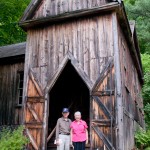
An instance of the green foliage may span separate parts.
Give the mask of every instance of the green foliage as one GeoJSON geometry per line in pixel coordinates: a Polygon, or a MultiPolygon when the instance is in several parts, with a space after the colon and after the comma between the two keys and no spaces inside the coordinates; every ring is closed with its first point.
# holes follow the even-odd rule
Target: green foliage
{"type": "Polygon", "coordinates": [[[125,0],[125,4],[128,16],[128,17],[130,20],[134,20],[136,21],[136,25],[137,29],[138,37],[140,45],[141,53],[149,53],[150,55],[150,13],[149,8],[150,4],[150,0],[125,0]]]}
{"type": "Polygon", "coordinates": [[[5,128],[4,128],[0,134],[0,150],[19,150],[23,149],[23,148],[29,141],[23,134],[24,127],[22,126],[19,127],[13,131],[9,130],[11,129],[5,128]]]}
{"type": "Polygon", "coordinates": [[[149,150],[150,148],[150,130],[144,131],[146,130],[139,130],[135,135],[136,144],[137,148],[145,147],[144,148],[145,150],[149,150]]]}
{"type": "Polygon", "coordinates": [[[30,1],[31,0],[0,0],[0,46],[15,43],[25,41],[26,37],[26,34],[18,25],[19,20],[25,9],[30,1]]]}
{"type": "Polygon", "coordinates": [[[134,20],[136,21],[136,25],[139,42],[142,55],[142,60],[144,75],[144,85],[142,90],[142,94],[144,102],[144,107],[145,119],[147,130],[147,131],[142,130],[136,133],[135,137],[137,146],[139,148],[144,147],[145,150],[150,150],[150,10],[149,8],[150,4],[150,0],[125,0],[125,4],[127,12],[128,17],[130,20],[134,20]]]}
{"type": "Polygon", "coordinates": [[[143,68],[144,74],[144,82],[145,82],[142,90],[142,94],[144,101],[144,107],[145,117],[145,121],[148,129],[149,128],[150,130],[150,55],[148,54],[143,54],[141,55],[142,57],[143,68]]]}
{"type": "Polygon", "coordinates": [[[144,84],[142,93],[144,101],[145,106],[147,103],[150,103],[150,55],[148,54],[144,54],[140,56],[142,56],[142,60],[144,75],[144,80],[145,84],[144,84]]]}
{"type": "Polygon", "coordinates": [[[142,54],[141,56],[143,65],[144,77],[144,83],[145,81],[142,91],[142,93],[144,101],[144,107],[145,119],[147,131],[141,130],[136,133],[135,138],[136,142],[136,146],[139,148],[144,147],[144,150],[150,150],[150,55],[148,54],[142,54]]]}
{"type": "Polygon", "coordinates": [[[147,129],[150,129],[150,103],[148,103],[144,106],[145,120],[147,129]]]}

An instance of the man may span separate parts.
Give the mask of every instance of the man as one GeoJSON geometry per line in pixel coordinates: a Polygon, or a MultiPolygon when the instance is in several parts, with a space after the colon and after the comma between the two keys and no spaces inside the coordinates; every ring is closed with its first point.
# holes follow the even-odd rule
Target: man
{"type": "Polygon", "coordinates": [[[56,127],[56,138],[57,150],[69,150],[70,148],[70,130],[71,120],[68,118],[69,114],[69,109],[67,108],[63,108],[62,113],[62,117],[58,119],[56,127]]]}

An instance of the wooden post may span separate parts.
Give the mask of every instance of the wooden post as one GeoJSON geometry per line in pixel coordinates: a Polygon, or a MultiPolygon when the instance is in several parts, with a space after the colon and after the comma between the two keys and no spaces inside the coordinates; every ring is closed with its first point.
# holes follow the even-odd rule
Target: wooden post
{"type": "Polygon", "coordinates": [[[49,95],[47,92],[45,95],[45,101],[44,112],[43,116],[44,114],[43,127],[43,133],[44,131],[43,136],[43,142],[42,147],[43,145],[42,150],[46,150],[47,148],[47,141],[48,127],[48,117],[49,111],[48,113],[49,109],[49,95]]]}
{"type": "Polygon", "coordinates": [[[116,90],[115,94],[116,108],[116,125],[117,129],[116,140],[117,144],[116,142],[116,149],[119,150],[124,150],[124,137],[123,130],[124,132],[123,123],[123,102],[122,98],[121,83],[121,72],[120,65],[119,50],[118,35],[117,16],[115,12],[112,15],[112,19],[113,35],[114,51],[114,59],[115,75],[115,92],[116,90]]]}

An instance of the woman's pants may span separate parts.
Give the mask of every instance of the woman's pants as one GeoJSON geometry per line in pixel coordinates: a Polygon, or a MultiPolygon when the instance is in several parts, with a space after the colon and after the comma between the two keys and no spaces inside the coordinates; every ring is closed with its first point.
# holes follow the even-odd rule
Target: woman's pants
{"type": "Polygon", "coordinates": [[[83,142],[73,142],[74,150],[85,150],[85,141],[83,142]]]}

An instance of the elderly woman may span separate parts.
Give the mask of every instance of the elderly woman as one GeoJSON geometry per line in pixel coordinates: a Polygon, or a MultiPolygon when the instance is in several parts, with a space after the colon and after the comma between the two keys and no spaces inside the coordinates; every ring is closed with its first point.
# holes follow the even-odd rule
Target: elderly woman
{"type": "Polygon", "coordinates": [[[88,144],[88,133],[87,129],[88,127],[86,123],[86,122],[81,119],[81,114],[78,110],[76,113],[75,111],[74,118],[75,116],[75,121],[72,122],[70,127],[71,129],[71,146],[73,143],[74,149],[75,150],[85,150],[85,144],[88,144]]]}

